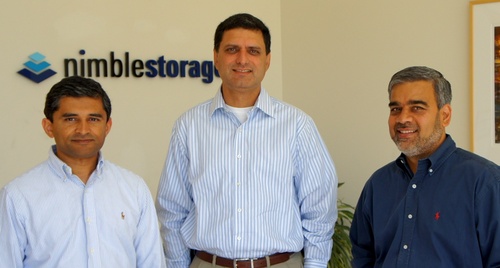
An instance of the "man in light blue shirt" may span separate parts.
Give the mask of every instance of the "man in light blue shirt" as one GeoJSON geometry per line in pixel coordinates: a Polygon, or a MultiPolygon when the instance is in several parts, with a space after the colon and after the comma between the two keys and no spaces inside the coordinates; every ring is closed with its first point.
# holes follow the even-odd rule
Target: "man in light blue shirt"
{"type": "Polygon", "coordinates": [[[6,185],[0,192],[0,268],[28,267],[46,268],[63,267],[92,267],[97,268],[122,267],[165,267],[165,263],[153,200],[149,190],[142,178],[104,159],[100,150],[112,126],[110,100],[100,84],[90,79],[79,77],[68,77],[53,86],[47,95],[44,112],[46,117],[42,121],[43,128],[47,135],[55,140],[55,145],[50,148],[48,160],[35,167],[6,185]]]}
{"type": "Polygon", "coordinates": [[[181,116],[174,125],[167,157],[158,190],[157,209],[169,268],[204,267],[238,267],[242,268],[279,267],[326,267],[331,255],[333,230],[337,215],[336,201],[337,193],[337,178],[333,162],[312,119],[301,110],[269,96],[261,84],[270,63],[270,31],[260,20],[249,14],[236,14],[223,21],[216,30],[214,44],[214,62],[222,80],[222,86],[213,99],[194,107],[181,116]],[[191,252],[195,256],[191,262],[191,252]]]}

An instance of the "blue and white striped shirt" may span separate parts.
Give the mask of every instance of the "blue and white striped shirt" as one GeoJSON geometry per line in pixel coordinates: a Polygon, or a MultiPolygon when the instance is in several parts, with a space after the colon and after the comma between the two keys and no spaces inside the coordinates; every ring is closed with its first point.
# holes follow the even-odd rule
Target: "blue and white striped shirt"
{"type": "Polygon", "coordinates": [[[246,122],[242,123],[230,112],[219,90],[215,98],[191,109],[181,116],[174,125],[168,153],[158,189],[157,208],[169,268],[188,267],[190,263],[189,249],[202,250],[227,258],[256,258],[280,252],[296,252],[304,248],[306,267],[325,267],[331,255],[333,229],[337,216],[336,200],[337,194],[337,180],[335,168],[327,149],[310,117],[298,109],[271,97],[263,88],[255,105],[250,111],[246,122]]]}
{"type": "Polygon", "coordinates": [[[54,155],[55,146],[51,148],[48,160],[39,165],[11,182],[0,191],[0,267],[5,268],[28,267],[46,268],[63,267],[92,267],[96,268],[123,267],[165,267],[165,263],[153,200],[148,187],[140,177],[105,160],[100,156],[96,170],[92,174],[86,185],[76,176],[72,174],[71,168],[54,155]]]}

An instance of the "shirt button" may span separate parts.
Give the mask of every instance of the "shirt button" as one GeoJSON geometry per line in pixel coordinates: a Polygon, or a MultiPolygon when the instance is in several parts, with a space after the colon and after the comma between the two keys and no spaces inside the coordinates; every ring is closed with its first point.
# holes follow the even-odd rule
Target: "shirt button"
{"type": "Polygon", "coordinates": [[[237,158],[241,158],[241,155],[237,155],[237,158]]]}
{"type": "Polygon", "coordinates": [[[235,238],[239,241],[242,239],[240,238],[242,237],[238,236],[235,238]]]}
{"type": "Polygon", "coordinates": [[[406,249],[404,250],[408,249],[408,246],[407,245],[403,245],[403,249],[406,249]]]}
{"type": "Polygon", "coordinates": [[[86,221],[89,225],[91,223],[91,219],[90,218],[86,218],[86,221]]]}
{"type": "Polygon", "coordinates": [[[242,210],[243,209],[239,208],[238,207],[237,212],[241,212],[242,210]]]}
{"type": "Polygon", "coordinates": [[[408,214],[408,219],[412,219],[413,218],[412,214],[408,214]]]}
{"type": "Polygon", "coordinates": [[[412,186],[413,189],[416,189],[417,187],[416,183],[415,185],[414,183],[412,186]]]}
{"type": "Polygon", "coordinates": [[[433,171],[433,169],[431,168],[428,170],[431,174],[433,171]]]}

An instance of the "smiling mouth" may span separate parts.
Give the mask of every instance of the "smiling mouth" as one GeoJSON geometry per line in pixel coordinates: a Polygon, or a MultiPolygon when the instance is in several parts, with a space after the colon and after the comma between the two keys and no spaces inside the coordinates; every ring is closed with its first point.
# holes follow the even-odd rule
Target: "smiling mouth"
{"type": "Polygon", "coordinates": [[[233,69],[233,71],[243,73],[249,73],[253,71],[246,69],[245,69],[233,69]]]}
{"type": "Polygon", "coordinates": [[[399,133],[404,134],[409,134],[417,132],[416,130],[398,130],[399,133]]]}
{"type": "Polygon", "coordinates": [[[405,129],[407,130],[396,129],[396,133],[395,138],[400,142],[408,141],[409,140],[413,138],[415,133],[417,133],[417,129],[411,130],[405,129]]]}

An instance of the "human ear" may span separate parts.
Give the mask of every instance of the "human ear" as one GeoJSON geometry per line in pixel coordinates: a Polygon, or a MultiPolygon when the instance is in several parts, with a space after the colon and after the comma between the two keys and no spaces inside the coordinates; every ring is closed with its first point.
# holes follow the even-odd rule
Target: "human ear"
{"type": "Polygon", "coordinates": [[[440,110],[442,123],[444,127],[447,127],[450,123],[451,121],[452,109],[450,104],[445,104],[440,110]]]}
{"type": "Polygon", "coordinates": [[[52,123],[49,119],[45,118],[43,118],[41,124],[42,122],[42,126],[45,132],[50,138],[54,138],[53,132],[53,128],[52,123]]]}
{"type": "Polygon", "coordinates": [[[112,118],[110,117],[106,123],[106,135],[110,132],[112,125],[112,118]]]}

